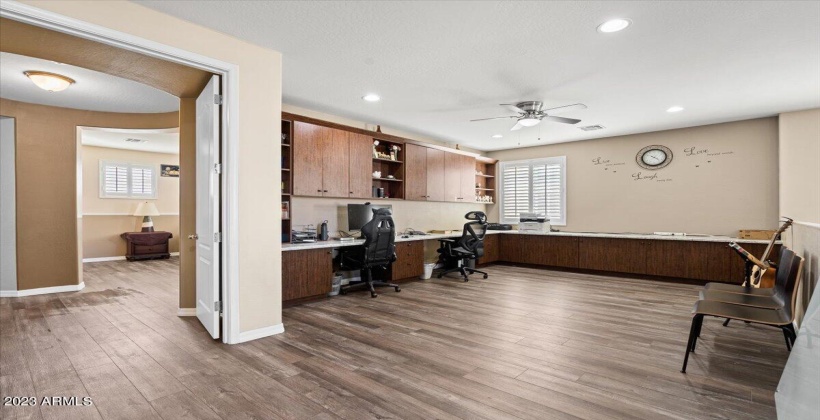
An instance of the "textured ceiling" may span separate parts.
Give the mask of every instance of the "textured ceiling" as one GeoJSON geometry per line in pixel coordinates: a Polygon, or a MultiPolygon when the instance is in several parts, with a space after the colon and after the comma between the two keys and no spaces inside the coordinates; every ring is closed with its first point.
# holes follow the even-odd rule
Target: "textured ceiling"
{"type": "Polygon", "coordinates": [[[820,106],[820,2],[716,2],[688,1],[662,2],[398,2],[242,2],[137,1],[138,3],[284,53],[283,100],[287,103],[487,150],[587,139],[746,119],[820,106]],[[470,119],[509,115],[498,103],[543,99],[548,107],[581,102],[590,108],[562,115],[583,120],[578,126],[600,124],[607,129],[587,133],[574,126],[546,122],[511,133],[512,120],[469,123],[470,119]],[[613,17],[629,18],[635,23],[622,33],[602,34],[595,30],[599,24],[613,17]],[[366,103],[360,97],[371,91],[382,96],[382,102],[366,103]],[[672,115],[664,111],[675,104],[686,108],[672,115]],[[503,139],[491,139],[492,134],[504,134],[503,139]]]}
{"type": "Polygon", "coordinates": [[[81,145],[122,149],[156,153],[179,154],[179,128],[163,129],[127,129],[83,127],[81,131],[81,145]],[[144,140],[143,142],[137,143],[125,141],[130,138],[135,139],[144,140]]]}
{"type": "Polygon", "coordinates": [[[0,97],[18,101],[59,107],[98,111],[128,113],[161,113],[179,110],[179,98],[152,87],[130,80],[74,66],[4,52],[0,52],[0,97]],[[62,92],[48,92],[37,87],[22,73],[28,70],[43,71],[60,74],[73,79],[77,82],[62,92]]]}

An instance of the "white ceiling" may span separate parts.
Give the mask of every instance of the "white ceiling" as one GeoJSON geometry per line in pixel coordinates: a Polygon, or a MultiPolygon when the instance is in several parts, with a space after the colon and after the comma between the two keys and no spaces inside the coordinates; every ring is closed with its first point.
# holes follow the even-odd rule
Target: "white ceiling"
{"type": "Polygon", "coordinates": [[[747,119],[820,106],[820,2],[759,1],[733,2],[678,1],[528,2],[398,2],[237,2],[137,1],[141,4],[284,53],[283,99],[286,103],[487,150],[587,139],[747,119]],[[510,133],[514,119],[469,123],[470,119],[512,114],[496,104],[524,100],[542,100],[550,107],[581,102],[590,108],[561,116],[583,119],[579,126],[601,124],[607,129],[588,133],[573,126],[547,122],[510,133]],[[600,34],[595,27],[613,17],[629,18],[635,23],[622,33],[600,34]],[[362,102],[361,95],[372,92],[383,96],[381,103],[362,102]],[[682,113],[670,114],[664,111],[675,104],[686,108],[682,113]],[[504,134],[504,139],[491,139],[492,134],[504,134]]]}
{"type": "Polygon", "coordinates": [[[159,129],[121,129],[111,128],[81,127],[81,144],[87,146],[91,146],[131,150],[156,153],[179,154],[179,128],[159,129]],[[130,138],[135,139],[146,140],[143,142],[137,143],[125,141],[130,138]]]}
{"type": "Polygon", "coordinates": [[[152,87],[126,79],[70,65],[0,51],[0,96],[7,99],[31,103],[68,108],[97,111],[128,113],[157,113],[178,111],[179,107],[179,98],[152,87]],[[29,80],[23,72],[30,70],[44,71],[63,75],[72,78],[77,82],[62,92],[50,92],[40,89],[29,80]]]}

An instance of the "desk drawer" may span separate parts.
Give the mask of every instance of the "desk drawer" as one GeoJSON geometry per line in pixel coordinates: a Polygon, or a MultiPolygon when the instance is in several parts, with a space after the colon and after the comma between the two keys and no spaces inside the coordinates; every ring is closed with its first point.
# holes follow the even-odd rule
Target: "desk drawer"
{"type": "Polygon", "coordinates": [[[401,242],[396,244],[396,252],[397,260],[391,266],[391,279],[396,280],[413,277],[417,277],[423,273],[424,255],[424,241],[409,241],[407,242],[401,242]]]}

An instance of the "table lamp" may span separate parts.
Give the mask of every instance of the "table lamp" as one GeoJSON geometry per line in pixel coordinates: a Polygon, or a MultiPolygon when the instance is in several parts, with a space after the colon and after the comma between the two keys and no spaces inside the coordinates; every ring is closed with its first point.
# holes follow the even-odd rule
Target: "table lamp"
{"type": "Polygon", "coordinates": [[[160,214],[155,204],[151,202],[141,202],[134,213],[134,216],[143,216],[141,232],[154,232],[154,227],[151,215],[152,216],[159,216],[160,214]]]}

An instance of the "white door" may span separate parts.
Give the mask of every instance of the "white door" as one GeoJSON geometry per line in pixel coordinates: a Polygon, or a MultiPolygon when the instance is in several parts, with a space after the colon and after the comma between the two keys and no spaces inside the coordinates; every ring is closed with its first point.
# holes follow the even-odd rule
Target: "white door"
{"type": "Polygon", "coordinates": [[[220,295],[220,210],[220,173],[218,169],[220,129],[220,108],[218,104],[220,96],[220,79],[214,75],[196,101],[196,234],[193,238],[197,241],[196,252],[197,261],[196,270],[196,315],[214,339],[219,338],[220,332],[220,311],[219,307],[220,295]]]}

